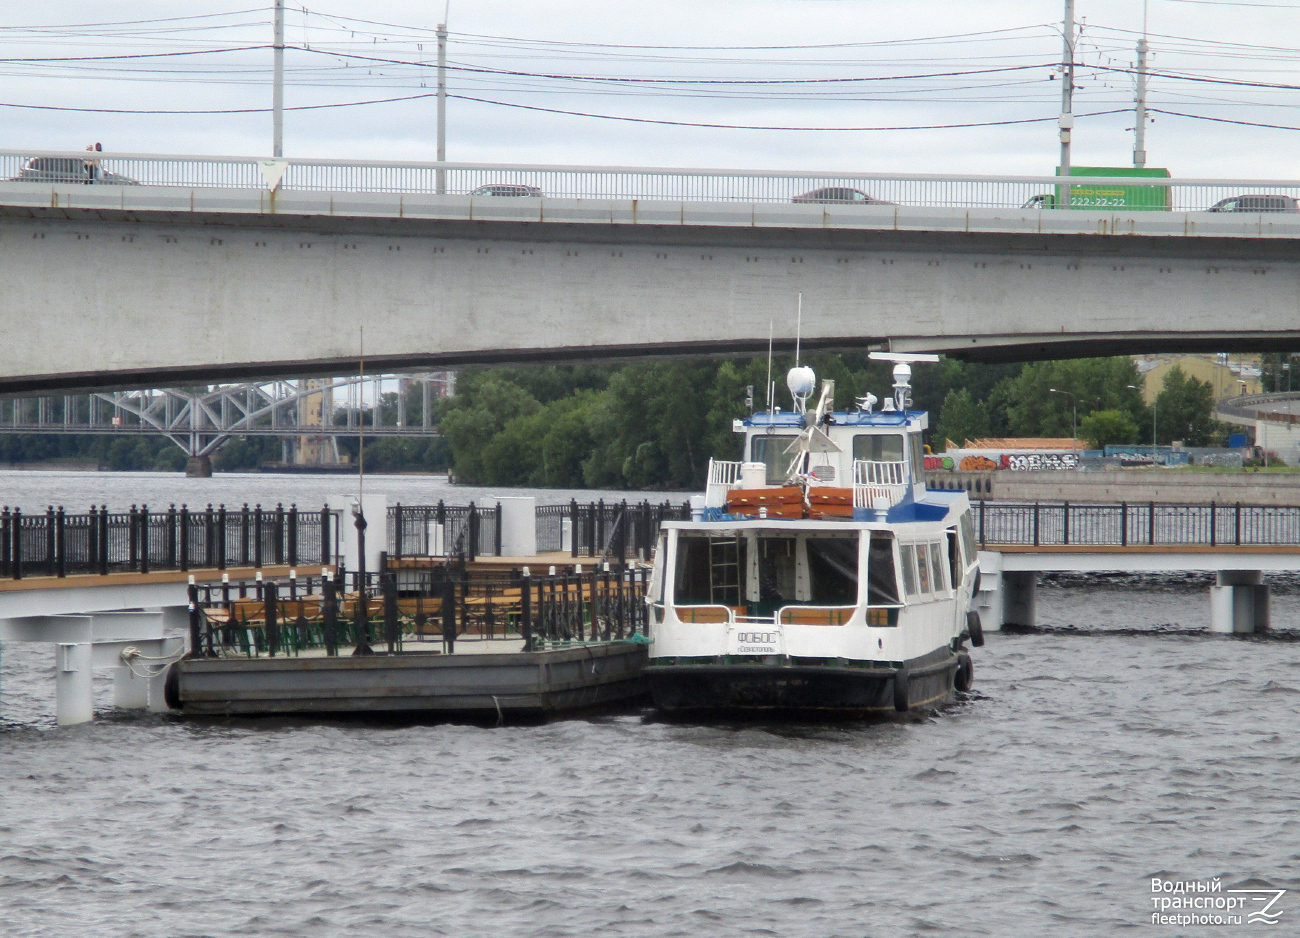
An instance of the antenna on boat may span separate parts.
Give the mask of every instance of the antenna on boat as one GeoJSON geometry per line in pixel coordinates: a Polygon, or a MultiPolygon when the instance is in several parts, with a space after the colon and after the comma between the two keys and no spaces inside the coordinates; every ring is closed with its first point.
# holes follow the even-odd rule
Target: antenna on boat
{"type": "MultiPolygon", "coordinates": [[[[877,352],[869,352],[869,358],[873,360],[894,362],[893,377],[895,382],[893,406],[898,412],[905,412],[910,402],[911,363],[936,363],[940,360],[938,354],[912,354],[877,352]]],[[[888,405],[884,409],[889,410],[888,405]]]]}
{"type": "Polygon", "coordinates": [[[801,329],[802,305],[802,294],[800,291],[797,296],[797,317],[796,340],[796,355],[795,366],[798,367],[800,363],[801,329]]]}
{"type": "Polygon", "coordinates": [[[765,389],[767,398],[767,408],[769,415],[769,421],[773,413],[774,395],[774,386],[771,378],[773,359],[773,331],[774,323],[770,317],[769,324],[769,343],[767,367],[767,380],[765,389]]]}

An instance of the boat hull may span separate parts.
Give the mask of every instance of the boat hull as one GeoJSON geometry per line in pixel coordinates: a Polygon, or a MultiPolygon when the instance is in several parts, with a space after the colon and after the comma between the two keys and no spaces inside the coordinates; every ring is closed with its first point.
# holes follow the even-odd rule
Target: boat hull
{"type": "MultiPolygon", "coordinates": [[[[644,671],[655,706],[665,712],[809,712],[850,715],[895,712],[895,669],[767,664],[682,664],[652,665],[644,671]]],[[[957,655],[945,655],[941,661],[929,656],[908,666],[907,689],[908,710],[938,707],[953,697],[957,655]]]]}

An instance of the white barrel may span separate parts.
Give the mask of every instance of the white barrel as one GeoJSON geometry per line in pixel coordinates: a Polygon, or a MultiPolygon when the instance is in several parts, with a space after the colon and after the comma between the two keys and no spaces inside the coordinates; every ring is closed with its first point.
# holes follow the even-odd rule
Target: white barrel
{"type": "Polygon", "coordinates": [[[740,480],[740,487],[744,489],[752,489],[765,487],[766,483],[767,465],[761,462],[746,462],[741,465],[740,480]]]}

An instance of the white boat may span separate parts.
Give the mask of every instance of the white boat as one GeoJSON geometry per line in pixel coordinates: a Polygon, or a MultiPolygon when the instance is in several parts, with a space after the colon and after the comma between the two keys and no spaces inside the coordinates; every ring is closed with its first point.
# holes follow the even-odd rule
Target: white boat
{"type": "Polygon", "coordinates": [[[816,384],[812,369],[795,367],[786,379],[795,404],[793,412],[760,411],[733,426],[745,436],[742,462],[711,461],[703,510],[692,520],[663,523],[649,593],[651,641],[646,675],[656,708],[666,711],[806,711],[852,714],[937,707],[971,686],[974,668],[965,643],[984,644],[978,613],[970,608],[980,579],[970,502],[965,492],[924,488],[922,432],[929,426],[925,412],[910,410],[910,363],[935,356],[872,355],[894,362],[894,393],[877,412],[872,394],[858,401],[854,411],[833,411],[834,382],[824,381],[817,408],[807,407],[816,384]]]}

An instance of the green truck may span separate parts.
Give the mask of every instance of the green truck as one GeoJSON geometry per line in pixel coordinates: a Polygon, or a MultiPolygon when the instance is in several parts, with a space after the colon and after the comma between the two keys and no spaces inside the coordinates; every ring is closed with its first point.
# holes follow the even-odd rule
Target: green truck
{"type": "MultiPolygon", "coordinates": [[[[1136,184],[1132,185],[1092,184],[1081,182],[1069,185],[1069,207],[1081,209],[1116,209],[1128,211],[1167,211],[1171,209],[1170,187],[1136,184]]],[[[1170,178],[1169,170],[1163,168],[1107,167],[1091,167],[1071,166],[1069,177],[1106,177],[1113,178],[1146,177],[1170,178]]],[[[1057,186],[1056,193],[1035,195],[1022,207],[1049,209],[1057,208],[1061,199],[1063,186],[1057,186]]],[[[1058,166],[1057,175],[1062,175],[1058,166]]]]}

